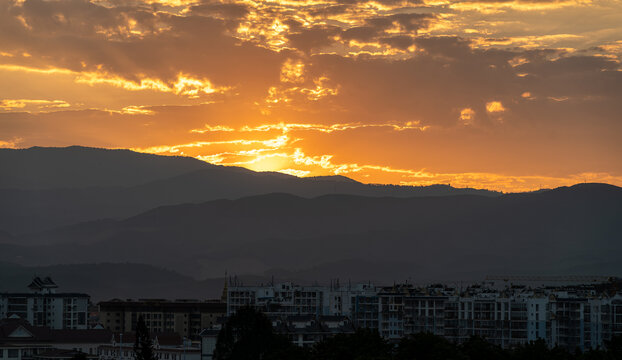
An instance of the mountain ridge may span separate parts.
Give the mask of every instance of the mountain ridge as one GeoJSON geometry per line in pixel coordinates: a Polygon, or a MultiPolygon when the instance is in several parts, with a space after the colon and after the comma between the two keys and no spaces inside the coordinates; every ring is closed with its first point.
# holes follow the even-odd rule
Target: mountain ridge
{"type": "Polygon", "coordinates": [[[441,196],[451,194],[468,193],[495,196],[499,193],[484,190],[451,188],[445,185],[422,187],[364,184],[342,176],[330,177],[302,178],[274,172],[256,172],[243,168],[214,165],[192,158],[137,153],[129,150],[114,150],[78,147],[58,148],[0,149],[0,168],[6,171],[0,172],[0,230],[15,234],[41,231],[87,221],[109,218],[125,218],[159,206],[201,202],[223,198],[234,199],[260,194],[283,192],[306,197],[313,197],[325,194],[340,193],[373,196],[441,196]],[[25,187],[17,188],[20,178],[25,187]],[[82,174],[73,180],[76,171],[82,174]],[[71,179],[63,182],[63,176],[71,179]]]}
{"type": "MultiPolygon", "coordinates": [[[[348,259],[358,259],[363,263],[372,261],[389,270],[391,264],[409,264],[415,274],[407,274],[413,278],[456,278],[461,274],[485,275],[487,269],[506,269],[518,272],[535,271],[550,273],[565,269],[598,269],[599,264],[606,265],[608,271],[616,268],[615,261],[622,260],[622,221],[622,188],[599,184],[581,184],[539,193],[503,195],[498,197],[470,195],[401,198],[385,197],[368,197],[338,194],[307,198],[286,194],[267,194],[232,200],[215,200],[202,203],[164,206],[125,219],[86,223],[78,226],[16,237],[16,245],[0,244],[0,261],[18,262],[24,265],[63,263],[115,261],[151,264],[171,269],[196,278],[215,277],[227,269],[242,274],[262,275],[271,268],[294,272],[326,263],[339,263],[348,259]]],[[[352,270],[352,278],[367,271],[365,265],[352,270]]]]}

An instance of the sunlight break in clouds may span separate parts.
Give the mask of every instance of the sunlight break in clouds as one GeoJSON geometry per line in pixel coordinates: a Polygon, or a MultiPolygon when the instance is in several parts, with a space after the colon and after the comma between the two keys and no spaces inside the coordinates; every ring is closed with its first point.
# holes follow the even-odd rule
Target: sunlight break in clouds
{"type": "Polygon", "coordinates": [[[503,105],[500,101],[492,101],[486,103],[486,110],[491,113],[502,112],[503,112],[506,110],[503,105]]]}

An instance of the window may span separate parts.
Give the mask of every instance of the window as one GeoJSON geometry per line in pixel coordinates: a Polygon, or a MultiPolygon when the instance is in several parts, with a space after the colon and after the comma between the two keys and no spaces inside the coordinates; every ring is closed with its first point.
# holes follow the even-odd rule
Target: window
{"type": "Polygon", "coordinates": [[[86,313],[82,312],[78,313],[78,324],[81,325],[85,325],[86,323],[86,313]]]}
{"type": "Polygon", "coordinates": [[[19,349],[8,349],[8,358],[18,358],[19,356],[19,349]]]}

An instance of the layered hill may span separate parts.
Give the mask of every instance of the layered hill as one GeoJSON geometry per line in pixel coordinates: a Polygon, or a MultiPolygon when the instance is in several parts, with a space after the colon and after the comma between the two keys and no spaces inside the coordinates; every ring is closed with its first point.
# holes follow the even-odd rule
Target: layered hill
{"type": "Polygon", "coordinates": [[[27,286],[34,276],[50,276],[59,286],[59,291],[66,292],[77,292],[89,294],[94,302],[116,298],[162,298],[195,299],[218,298],[221,294],[224,282],[222,278],[199,281],[172,271],[148,265],[121,263],[80,264],[25,267],[13,264],[0,263],[0,292],[23,292],[28,291],[27,286]]]}
{"type": "Polygon", "coordinates": [[[495,197],[472,195],[403,198],[342,195],[327,195],[309,199],[286,194],[269,194],[236,199],[160,207],[126,219],[90,222],[43,232],[15,237],[15,244],[0,245],[0,261],[32,265],[67,263],[136,262],[166,267],[197,278],[221,276],[226,269],[230,273],[264,275],[270,274],[301,279],[311,279],[318,276],[380,281],[446,279],[480,279],[489,273],[534,274],[589,274],[622,275],[622,188],[600,184],[583,184],[538,193],[504,195],[495,197]],[[16,244],[46,244],[25,246],[16,244]]]}
{"type": "Polygon", "coordinates": [[[122,219],[159,206],[202,202],[219,199],[235,199],[248,196],[280,192],[306,197],[315,197],[328,194],[344,194],[366,196],[384,196],[401,197],[470,194],[497,196],[498,193],[482,190],[453,188],[445,185],[422,187],[363,184],[341,176],[302,178],[271,172],[256,172],[237,167],[215,166],[193,158],[151,155],[124,150],[97,149],[73,146],[65,148],[0,149],[0,231],[15,235],[51,229],[76,223],[109,218],[122,219]]]}

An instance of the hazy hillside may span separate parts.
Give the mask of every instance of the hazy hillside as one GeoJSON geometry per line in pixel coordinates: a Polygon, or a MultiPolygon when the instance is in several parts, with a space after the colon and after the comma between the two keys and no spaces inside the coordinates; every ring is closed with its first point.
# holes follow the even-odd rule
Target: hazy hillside
{"type": "Polygon", "coordinates": [[[279,192],[311,197],[334,193],[369,196],[391,196],[400,197],[460,194],[499,195],[485,190],[457,189],[444,185],[424,187],[367,185],[341,176],[331,177],[299,178],[278,173],[255,172],[242,168],[211,165],[193,158],[161,156],[137,153],[126,150],[112,150],[77,147],[60,148],[0,149],[0,216],[0,230],[14,234],[44,230],[76,223],[107,218],[119,219],[131,216],[159,206],[189,203],[197,203],[218,199],[235,199],[247,196],[279,192]]]}
{"type": "Polygon", "coordinates": [[[28,292],[27,286],[34,276],[50,276],[59,286],[59,291],[66,292],[81,292],[89,294],[95,302],[114,298],[191,298],[195,299],[218,298],[221,293],[224,282],[223,278],[203,281],[198,281],[171,271],[148,265],[110,263],[95,264],[61,265],[34,267],[24,267],[6,263],[0,265],[0,292],[28,292]]]}
{"type": "Polygon", "coordinates": [[[233,200],[220,200],[203,203],[161,207],[121,221],[96,222],[15,238],[19,243],[49,243],[43,246],[0,245],[0,260],[31,265],[100,262],[106,261],[146,263],[169,268],[199,278],[220,276],[226,269],[231,273],[260,275],[275,274],[300,278],[331,275],[361,280],[376,276],[373,280],[482,278],[486,273],[570,273],[622,275],[622,188],[599,184],[582,184],[576,186],[529,194],[511,194],[498,197],[466,196],[390,198],[331,195],[308,199],[282,194],[272,194],[233,200]]]}

